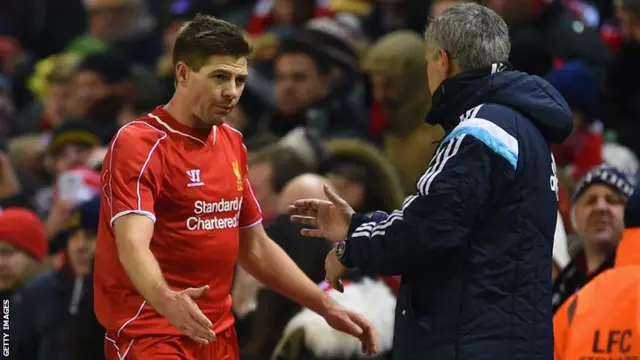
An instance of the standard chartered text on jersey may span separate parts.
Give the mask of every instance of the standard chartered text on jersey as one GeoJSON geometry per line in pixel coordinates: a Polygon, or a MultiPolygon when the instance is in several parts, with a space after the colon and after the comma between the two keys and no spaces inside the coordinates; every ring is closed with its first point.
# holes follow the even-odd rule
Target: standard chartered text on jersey
{"type": "Polygon", "coordinates": [[[186,219],[186,228],[191,231],[208,230],[219,230],[233,228],[237,228],[239,224],[240,211],[242,204],[243,197],[237,197],[232,200],[226,200],[223,198],[218,201],[210,202],[203,200],[198,200],[194,202],[194,214],[198,215],[205,214],[211,214],[235,211],[236,214],[224,216],[218,216],[211,218],[205,218],[198,216],[192,216],[186,219]]]}
{"type": "Polygon", "coordinates": [[[231,228],[237,228],[239,223],[239,211],[235,216],[229,217],[224,217],[202,218],[197,216],[189,217],[186,222],[186,226],[188,230],[194,231],[203,230],[219,230],[231,228]]]}
{"type": "Polygon", "coordinates": [[[238,211],[241,209],[243,198],[241,197],[237,197],[232,200],[226,200],[222,197],[219,201],[213,202],[209,202],[202,200],[198,200],[194,202],[194,214],[208,214],[220,212],[231,211],[238,211]]]}

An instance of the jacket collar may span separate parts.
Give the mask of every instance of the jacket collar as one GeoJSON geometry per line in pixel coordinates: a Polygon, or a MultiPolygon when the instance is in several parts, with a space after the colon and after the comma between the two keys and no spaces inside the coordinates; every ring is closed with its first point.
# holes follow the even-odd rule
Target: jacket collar
{"type": "Polygon", "coordinates": [[[434,125],[441,125],[448,134],[459,122],[459,115],[464,111],[474,106],[481,104],[481,99],[476,96],[478,91],[487,84],[491,75],[504,71],[512,70],[512,65],[508,62],[495,63],[488,67],[471,70],[463,72],[455,76],[445,79],[432,95],[432,107],[425,120],[428,123],[434,125]]]}

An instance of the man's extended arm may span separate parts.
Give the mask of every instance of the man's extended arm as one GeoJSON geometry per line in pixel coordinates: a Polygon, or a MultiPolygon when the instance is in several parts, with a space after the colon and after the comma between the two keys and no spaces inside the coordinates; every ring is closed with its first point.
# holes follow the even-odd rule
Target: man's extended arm
{"type": "Polygon", "coordinates": [[[169,322],[194,340],[203,343],[208,343],[215,335],[211,329],[212,323],[199,309],[193,300],[197,299],[208,290],[207,286],[196,289],[191,288],[180,291],[173,291],[168,285],[162,274],[161,269],[149,246],[153,233],[154,225],[152,220],[146,216],[132,213],[115,219],[113,226],[120,261],[133,285],[146,301],[162,316],[166,318],[169,322]]]}
{"type": "Polygon", "coordinates": [[[170,295],[171,291],[163,276],[159,265],[152,253],[149,246],[153,234],[154,224],[152,220],[145,216],[134,214],[128,214],[115,220],[113,224],[113,228],[118,250],[118,256],[129,278],[134,286],[148,303],[156,309],[160,309],[164,307],[164,303],[170,295]]]}
{"type": "Polygon", "coordinates": [[[513,176],[517,160],[508,161],[472,135],[462,134],[445,140],[425,173],[417,183],[417,194],[407,197],[401,210],[396,210],[381,222],[368,222],[350,227],[344,259],[346,263],[371,274],[398,275],[422,263],[437,252],[463,246],[468,232],[492,188],[500,188],[503,184],[492,184],[490,178],[492,172],[503,171],[505,180],[513,176]]]}
{"type": "Polygon", "coordinates": [[[328,308],[336,304],[323,291],[306,276],[286,253],[274,242],[268,237],[262,225],[258,225],[240,230],[240,246],[239,261],[246,270],[259,281],[267,286],[298,303],[321,315],[326,314],[328,308]]]}

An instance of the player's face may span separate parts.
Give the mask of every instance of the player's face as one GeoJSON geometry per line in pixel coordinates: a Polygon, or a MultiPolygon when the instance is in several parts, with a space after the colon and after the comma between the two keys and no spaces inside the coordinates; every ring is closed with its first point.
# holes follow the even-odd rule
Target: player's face
{"type": "Polygon", "coordinates": [[[248,77],[246,57],[222,56],[213,56],[196,72],[191,70],[187,80],[187,84],[190,102],[193,106],[194,116],[206,124],[211,125],[221,125],[231,113],[237,104],[243,91],[248,77]]]}
{"type": "Polygon", "coordinates": [[[576,231],[586,248],[601,248],[606,250],[610,250],[620,241],[624,227],[623,216],[625,203],[623,198],[616,192],[608,186],[600,184],[595,184],[590,186],[578,199],[574,207],[574,223],[576,231]]]}
{"type": "Polygon", "coordinates": [[[17,248],[8,242],[4,241],[0,241],[0,290],[4,290],[12,288],[17,283],[23,279],[29,270],[35,263],[34,259],[30,257],[27,253],[17,248]]]}

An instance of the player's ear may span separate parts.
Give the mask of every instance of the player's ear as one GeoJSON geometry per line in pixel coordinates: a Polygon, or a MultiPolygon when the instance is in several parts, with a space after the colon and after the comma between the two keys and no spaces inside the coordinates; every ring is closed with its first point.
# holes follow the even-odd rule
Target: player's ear
{"type": "Polygon", "coordinates": [[[175,67],[175,71],[176,85],[180,85],[185,84],[188,82],[190,74],[190,70],[187,64],[186,65],[183,61],[179,61],[176,65],[175,67]]]}

